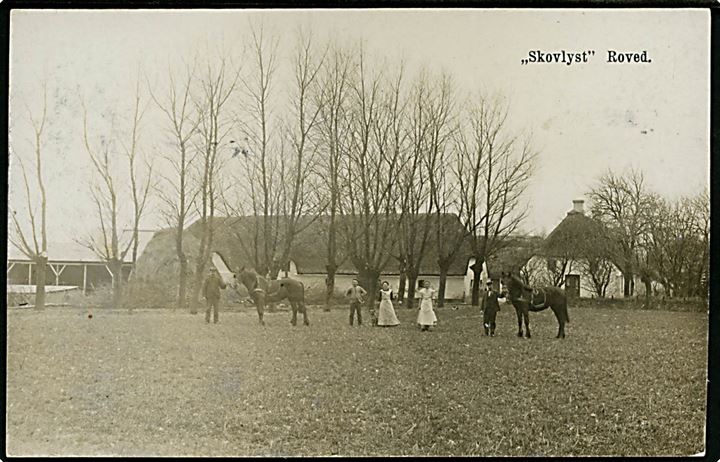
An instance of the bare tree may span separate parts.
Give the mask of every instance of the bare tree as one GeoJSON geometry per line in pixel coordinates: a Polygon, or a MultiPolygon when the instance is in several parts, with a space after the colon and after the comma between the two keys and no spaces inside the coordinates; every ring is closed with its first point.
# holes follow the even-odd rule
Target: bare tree
{"type": "Polygon", "coordinates": [[[651,281],[656,278],[671,296],[697,296],[706,297],[706,283],[708,262],[709,210],[709,202],[706,192],[694,197],[684,198],[671,202],[655,197],[654,206],[648,216],[648,232],[643,236],[637,253],[639,262],[645,266],[638,266],[651,274],[651,281]]]}
{"type": "Polygon", "coordinates": [[[652,209],[651,199],[645,187],[643,174],[638,171],[630,171],[626,176],[621,176],[609,171],[600,178],[597,185],[590,191],[589,196],[592,202],[592,215],[603,223],[610,231],[620,247],[620,255],[618,260],[624,277],[624,296],[632,296],[634,291],[634,276],[637,257],[636,252],[643,236],[648,230],[649,222],[646,211],[652,209]]]}
{"type": "Polygon", "coordinates": [[[573,255],[565,254],[566,255],[556,256],[548,258],[546,264],[547,270],[550,276],[550,283],[554,286],[563,287],[565,283],[565,275],[572,272],[575,259],[573,255]]]}
{"type": "Polygon", "coordinates": [[[191,141],[196,134],[200,120],[191,99],[191,90],[196,68],[194,63],[186,67],[186,72],[181,81],[177,83],[173,70],[168,71],[168,94],[162,100],[151,92],[152,97],[156,104],[166,116],[169,127],[168,131],[173,150],[164,157],[172,168],[173,177],[162,176],[162,187],[158,189],[166,222],[175,230],[175,249],[179,264],[177,301],[176,308],[185,310],[187,303],[188,260],[184,247],[184,230],[193,204],[198,192],[198,188],[193,188],[190,177],[194,161],[198,153],[193,150],[191,141]]]}
{"type": "Polygon", "coordinates": [[[143,100],[140,85],[140,78],[138,77],[136,84],[134,101],[133,114],[131,125],[130,144],[125,143],[123,137],[119,140],[128,160],[129,168],[130,187],[133,204],[132,241],[132,256],[131,260],[134,268],[137,257],[139,242],[139,232],[140,222],[144,212],[152,185],[153,177],[153,162],[145,160],[145,175],[143,179],[138,169],[139,155],[140,150],[139,145],[142,119],[147,108],[147,102],[143,100]]]}
{"type": "Polygon", "coordinates": [[[83,142],[95,172],[99,179],[91,184],[91,194],[100,224],[100,235],[90,235],[79,242],[90,249],[106,262],[112,276],[113,308],[121,307],[123,283],[122,265],[132,244],[132,239],[127,239],[123,242],[121,232],[124,227],[122,223],[121,206],[122,200],[120,196],[123,182],[118,176],[120,170],[113,161],[117,158],[113,152],[115,148],[114,143],[116,137],[113,126],[109,136],[102,137],[98,147],[92,147],[88,130],[88,113],[83,100],[83,142]]]}
{"type": "Polygon", "coordinates": [[[400,201],[401,217],[399,221],[397,253],[394,257],[399,261],[400,276],[399,299],[404,300],[406,280],[408,284],[407,307],[413,308],[416,285],[420,266],[428,239],[430,230],[432,201],[430,199],[426,180],[427,172],[423,158],[428,146],[430,112],[427,107],[430,92],[427,75],[424,71],[414,83],[408,100],[407,135],[409,147],[405,167],[397,172],[400,201]]]}
{"type": "Polygon", "coordinates": [[[335,287],[335,275],[341,260],[338,242],[339,233],[338,226],[338,215],[342,214],[341,203],[342,186],[340,181],[341,167],[346,155],[345,141],[349,134],[348,107],[349,81],[354,72],[354,65],[348,53],[335,46],[323,68],[320,87],[323,91],[316,97],[320,99],[320,124],[322,149],[318,168],[323,185],[321,190],[325,192],[326,197],[328,221],[327,227],[326,264],[326,310],[329,310],[335,287]]]}
{"type": "Polygon", "coordinates": [[[531,149],[529,141],[510,131],[507,125],[508,108],[499,98],[481,97],[467,112],[464,122],[456,133],[457,157],[455,173],[462,205],[461,219],[470,236],[475,260],[473,267],[472,305],[478,306],[480,278],[483,263],[506,245],[507,238],[514,233],[528,212],[521,199],[531,175],[535,155],[531,149]]]}
{"type": "Polygon", "coordinates": [[[520,272],[521,279],[528,285],[534,285],[538,286],[553,285],[552,276],[547,267],[547,259],[540,257],[542,258],[530,258],[526,264],[521,267],[520,272]]]}
{"type": "Polygon", "coordinates": [[[287,116],[276,126],[270,110],[271,83],[276,67],[275,57],[277,42],[267,39],[263,28],[253,28],[252,33],[255,64],[252,78],[244,82],[249,102],[250,120],[242,124],[246,138],[253,148],[245,157],[244,176],[238,182],[246,186],[238,201],[226,200],[228,210],[235,215],[251,215],[252,219],[238,219],[233,228],[241,242],[247,234],[251,236],[252,245],[240,244],[243,250],[258,271],[275,279],[280,269],[289,270],[290,257],[297,237],[316,221],[325,207],[320,180],[318,156],[321,145],[320,115],[324,104],[324,97],[320,82],[326,52],[317,52],[311,35],[298,34],[297,47],[291,62],[294,81],[288,96],[287,116]],[[243,206],[243,200],[250,200],[250,206],[243,206]]]}
{"type": "Polygon", "coordinates": [[[238,117],[245,144],[241,149],[242,156],[239,160],[243,163],[236,181],[240,193],[234,198],[225,198],[224,203],[229,213],[239,217],[252,216],[251,220],[236,219],[233,229],[237,234],[239,245],[258,273],[275,278],[278,270],[281,210],[280,195],[287,165],[282,155],[284,138],[278,135],[277,123],[273,115],[273,85],[277,64],[278,40],[272,36],[268,37],[263,25],[250,27],[251,37],[252,70],[249,77],[241,80],[247,102],[244,108],[249,120],[238,117]],[[245,239],[247,234],[251,236],[250,243],[245,239]]]}
{"type": "Polygon", "coordinates": [[[138,238],[140,223],[143,216],[153,181],[153,164],[145,161],[144,176],[138,168],[141,160],[140,138],[143,118],[147,104],[142,95],[139,76],[136,82],[129,127],[126,133],[118,133],[115,126],[115,113],[111,111],[112,124],[108,133],[102,136],[99,146],[93,147],[88,128],[88,112],[83,99],[83,137],[84,145],[99,180],[91,185],[91,193],[100,222],[100,236],[92,235],[80,242],[92,250],[107,263],[112,276],[113,296],[113,307],[118,308],[122,305],[123,277],[122,267],[128,252],[132,249],[132,263],[137,258],[138,238]],[[130,186],[129,192],[132,198],[132,217],[130,223],[132,232],[129,239],[122,236],[125,220],[123,196],[126,192],[122,186],[128,182],[130,186]],[[120,145],[127,161],[127,178],[122,178],[123,170],[116,160],[116,144],[120,145]]]}
{"type": "Polygon", "coordinates": [[[439,270],[438,307],[444,306],[447,277],[450,266],[455,260],[467,236],[466,232],[455,214],[459,206],[454,185],[449,178],[448,162],[451,158],[452,140],[456,124],[455,103],[455,92],[452,80],[449,76],[443,75],[433,84],[428,113],[429,117],[428,144],[423,154],[429,192],[430,210],[434,215],[431,219],[430,228],[434,230],[434,242],[437,249],[439,270]]]}
{"type": "Polygon", "coordinates": [[[199,301],[199,297],[207,265],[210,261],[214,235],[214,219],[220,193],[218,189],[220,172],[223,161],[221,155],[226,152],[221,149],[234,126],[234,119],[228,116],[228,103],[234,94],[241,76],[239,69],[234,69],[226,55],[220,55],[216,65],[209,60],[205,63],[205,73],[200,78],[198,82],[200,88],[194,99],[199,121],[198,128],[198,142],[195,147],[199,153],[199,163],[197,170],[198,197],[196,203],[196,212],[199,217],[200,244],[195,264],[195,275],[191,299],[191,313],[196,314],[199,301]]]}
{"type": "MultiPolygon", "coordinates": [[[[431,236],[431,231],[434,226],[438,226],[443,217],[432,215],[436,206],[435,195],[437,191],[438,158],[442,159],[451,132],[450,121],[452,104],[451,85],[449,79],[445,77],[433,82],[426,72],[422,72],[413,86],[410,102],[409,117],[409,157],[400,175],[402,218],[400,222],[399,254],[398,259],[401,263],[401,269],[407,275],[408,285],[407,308],[413,308],[417,280],[431,236]]],[[[404,285],[401,281],[400,295],[403,291],[404,285]]]]}
{"type": "Polygon", "coordinates": [[[710,268],[709,264],[710,240],[710,200],[709,191],[706,187],[701,193],[692,198],[690,203],[695,216],[694,225],[694,229],[699,241],[699,251],[697,262],[698,266],[697,277],[697,285],[700,296],[706,301],[708,296],[710,268]]]}
{"type": "Polygon", "coordinates": [[[282,168],[280,172],[287,173],[281,181],[281,194],[282,230],[278,265],[287,271],[290,256],[296,237],[316,221],[325,206],[317,177],[318,169],[318,152],[320,148],[320,115],[325,102],[322,98],[320,74],[327,54],[327,48],[320,53],[315,52],[312,36],[299,33],[296,52],[292,61],[294,81],[293,91],[290,96],[290,113],[284,136],[288,139],[289,153],[280,152],[282,160],[288,159],[290,163],[289,168],[282,168]]]}
{"type": "MultiPolygon", "coordinates": [[[[403,126],[407,102],[402,95],[403,72],[402,66],[393,78],[386,78],[381,71],[368,69],[365,53],[362,49],[358,52],[358,71],[351,85],[350,118],[351,122],[347,161],[343,167],[343,181],[346,187],[343,197],[343,210],[347,216],[342,227],[351,260],[358,270],[360,283],[372,294],[377,293],[379,276],[390,260],[397,238],[397,225],[400,217],[397,202],[399,195],[398,179],[404,158],[406,131],[403,126]]],[[[374,303],[374,297],[369,297],[368,303],[374,303]]]]}
{"type": "Polygon", "coordinates": [[[463,214],[465,202],[460,200],[458,187],[453,178],[452,169],[449,161],[454,158],[451,148],[447,150],[438,150],[429,160],[428,176],[430,191],[434,204],[434,244],[437,250],[438,258],[437,262],[439,270],[438,307],[444,306],[444,302],[447,277],[451,266],[458,256],[463,245],[468,238],[469,234],[460,219],[463,214]]]}
{"type": "Polygon", "coordinates": [[[610,259],[599,256],[595,256],[585,259],[584,264],[584,271],[589,278],[591,286],[586,288],[588,288],[600,298],[604,298],[612,276],[615,267],[610,259]]]}
{"type": "Polygon", "coordinates": [[[34,156],[33,168],[40,194],[40,216],[36,217],[36,205],[33,205],[33,196],[31,192],[31,185],[26,168],[21,156],[15,156],[21,168],[24,185],[27,211],[30,223],[30,231],[25,230],[17,216],[17,210],[11,210],[12,222],[14,226],[14,233],[9,233],[8,238],[11,243],[35,264],[35,309],[43,309],[45,305],[45,295],[46,271],[48,258],[47,251],[47,222],[46,217],[47,199],[43,176],[42,161],[43,145],[47,119],[47,84],[42,83],[42,107],[40,116],[37,120],[27,106],[28,117],[33,129],[34,138],[33,142],[34,156]]]}

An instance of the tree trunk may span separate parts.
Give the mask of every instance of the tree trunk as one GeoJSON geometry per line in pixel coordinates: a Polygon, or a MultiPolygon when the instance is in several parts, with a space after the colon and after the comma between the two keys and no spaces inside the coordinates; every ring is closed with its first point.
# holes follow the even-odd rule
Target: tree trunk
{"type": "MultiPolygon", "coordinates": [[[[200,292],[204,281],[206,270],[210,261],[210,254],[212,246],[213,233],[212,226],[207,217],[202,224],[202,234],[196,262],[196,271],[194,279],[194,284],[192,288],[192,296],[190,306],[190,314],[197,314],[200,303],[200,292]]],[[[208,216],[212,220],[212,214],[208,216]]]]}
{"type": "Polygon", "coordinates": [[[337,198],[334,177],[333,175],[333,186],[331,189],[331,193],[330,216],[328,226],[327,257],[326,271],[327,275],[326,280],[326,289],[325,306],[324,311],[330,311],[334,296],[335,284],[335,276],[338,268],[336,263],[337,253],[337,233],[336,224],[337,198]]]}
{"type": "Polygon", "coordinates": [[[404,270],[401,270],[399,276],[399,284],[397,296],[398,297],[397,299],[399,303],[404,303],[405,293],[405,289],[407,280],[407,276],[404,270]]]}
{"type": "Polygon", "coordinates": [[[113,278],[112,282],[113,296],[113,308],[117,309],[121,308],[122,302],[122,260],[117,258],[113,258],[109,263],[111,273],[113,278]]]}
{"type": "Polygon", "coordinates": [[[191,314],[197,314],[200,298],[200,291],[202,286],[203,276],[205,272],[204,264],[202,268],[198,268],[194,278],[191,292],[190,311],[191,314]]]}
{"type": "Polygon", "coordinates": [[[35,305],[35,309],[39,310],[44,309],[45,305],[46,293],[45,286],[46,288],[46,279],[47,257],[43,256],[40,256],[35,259],[36,282],[35,305]]]}
{"type": "Polygon", "coordinates": [[[695,291],[693,285],[694,280],[694,276],[691,270],[689,270],[687,276],[687,284],[686,293],[688,297],[691,297],[695,295],[695,291]]]}
{"type": "Polygon", "coordinates": [[[602,283],[598,282],[593,282],[594,290],[593,288],[595,295],[599,298],[603,298],[602,293],[602,283]]]}
{"type": "Polygon", "coordinates": [[[473,281],[471,301],[472,306],[476,307],[479,306],[480,300],[480,287],[481,283],[482,267],[484,260],[480,258],[476,258],[476,262],[472,265],[473,273],[473,281]]]}
{"type": "Polygon", "coordinates": [[[624,297],[629,297],[633,295],[633,274],[629,269],[623,272],[624,285],[623,292],[624,297]]]}
{"type": "Polygon", "coordinates": [[[418,276],[417,271],[410,270],[408,274],[408,283],[407,304],[407,308],[410,309],[414,308],[415,300],[415,296],[417,285],[417,280],[418,276]]]}
{"type": "MultiPolygon", "coordinates": [[[[196,270],[192,288],[190,306],[190,314],[197,314],[200,303],[200,294],[203,284],[207,266],[207,258],[198,259],[196,266],[196,270]]],[[[202,245],[200,251],[202,253],[202,245]]]]}
{"type": "Polygon", "coordinates": [[[650,309],[650,301],[652,289],[651,285],[651,281],[650,279],[646,279],[642,282],[644,282],[645,288],[645,307],[646,309],[650,309]]]}
{"type": "Polygon", "coordinates": [[[438,308],[442,308],[444,305],[445,295],[447,282],[447,278],[449,269],[449,265],[440,265],[439,284],[437,301],[438,308]]]}
{"type": "Polygon", "coordinates": [[[366,302],[367,306],[371,308],[374,307],[375,299],[379,290],[378,283],[378,279],[380,275],[379,271],[369,268],[359,271],[358,276],[359,284],[366,290],[368,294],[366,302]]]}
{"type": "Polygon", "coordinates": [[[335,285],[335,274],[337,269],[335,263],[330,264],[326,265],[326,269],[327,273],[326,282],[325,306],[324,311],[329,311],[333,300],[335,285]]]}
{"type": "Polygon", "coordinates": [[[179,270],[178,285],[178,293],[177,308],[181,310],[185,309],[187,301],[187,269],[188,265],[187,258],[183,252],[180,252],[179,257],[180,266],[179,270]]]}

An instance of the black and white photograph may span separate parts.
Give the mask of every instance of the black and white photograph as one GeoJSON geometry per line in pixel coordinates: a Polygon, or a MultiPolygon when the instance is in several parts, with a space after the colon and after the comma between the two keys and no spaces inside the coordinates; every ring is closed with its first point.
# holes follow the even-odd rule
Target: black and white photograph
{"type": "Polygon", "coordinates": [[[12,9],[9,16],[8,159],[5,455],[10,456],[212,457],[385,456],[703,456],[707,449],[710,242],[710,11],[706,9],[617,9],[387,8],[379,9],[12,9]]]}

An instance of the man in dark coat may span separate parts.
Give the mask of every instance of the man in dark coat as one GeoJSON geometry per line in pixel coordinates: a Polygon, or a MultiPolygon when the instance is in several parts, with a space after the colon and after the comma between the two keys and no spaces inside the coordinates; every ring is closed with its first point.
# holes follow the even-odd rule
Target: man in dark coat
{"type": "Polygon", "coordinates": [[[216,268],[212,267],[210,270],[209,274],[204,283],[203,290],[203,294],[207,301],[207,307],[205,317],[206,323],[209,323],[211,308],[213,311],[213,315],[214,323],[218,323],[219,317],[220,290],[226,288],[226,285],[219,274],[216,268]]]}
{"type": "Polygon", "coordinates": [[[484,295],[482,304],[483,308],[483,323],[485,335],[495,336],[496,320],[496,315],[500,308],[498,298],[502,296],[502,295],[492,289],[492,281],[487,281],[487,289],[484,295]]]}

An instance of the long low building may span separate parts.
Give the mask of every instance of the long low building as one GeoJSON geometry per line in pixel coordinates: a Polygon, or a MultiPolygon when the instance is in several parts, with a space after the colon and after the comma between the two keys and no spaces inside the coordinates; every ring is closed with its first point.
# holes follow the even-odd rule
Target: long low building
{"type": "MultiPolygon", "coordinates": [[[[107,263],[91,250],[84,246],[75,242],[49,242],[47,251],[48,261],[45,278],[47,286],[72,286],[77,287],[85,294],[101,286],[112,284],[112,275],[107,263]]],[[[36,264],[16,247],[9,243],[8,250],[7,282],[8,286],[30,286],[34,287],[37,281],[36,270],[36,264]]],[[[140,253],[155,231],[144,231],[140,233],[139,251],[140,253]]],[[[132,269],[131,255],[127,255],[123,264],[123,278],[127,280],[132,269]]]]}
{"type": "MultiPolygon", "coordinates": [[[[310,298],[317,300],[324,298],[327,273],[327,217],[321,217],[311,223],[303,224],[304,231],[298,235],[291,250],[288,272],[282,271],[280,276],[288,276],[303,282],[310,298]]],[[[232,273],[243,267],[253,267],[250,249],[259,238],[258,245],[262,248],[262,236],[256,233],[257,217],[215,217],[212,223],[213,229],[212,262],[226,281],[232,280],[232,273]]],[[[137,261],[134,277],[151,282],[165,284],[175,280],[179,270],[179,261],[176,254],[175,230],[167,229],[156,232],[137,261]]],[[[474,263],[469,243],[464,241],[447,273],[445,296],[447,300],[468,301],[471,294],[473,275],[470,265],[474,263]]],[[[490,275],[497,279],[500,271],[520,268],[533,253],[526,250],[537,238],[512,238],[507,249],[499,253],[500,258],[493,258],[488,262],[492,270],[490,275]],[[515,248],[522,249],[520,258],[516,258],[515,248]]],[[[436,290],[439,285],[440,272],[438,262],[439,253],[434,233],[430,233],[417,282],[419,287],[427,279],[436,290]]],[[[358,273],[350,258],[342,253],[343,245],[339,244],[338,267],[335,273],[335,296],[341,297],[358,273]]],[[[197,222],[187,228],[184,234],[183,250],[189,262],[188,269],[193,270],[199,247],[201,223],[197,222]]],[[[462,226],[456,215],[448,214],[443,216],[444,245],[463,235],[462,226]]],[[[391,256],[380,278],[387,281],[397,291],[400,281],[400,267],[397,258],[391,256]]],[[[484,266],[483,282],[487,279],[487,265],[484,266]]]]}

